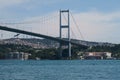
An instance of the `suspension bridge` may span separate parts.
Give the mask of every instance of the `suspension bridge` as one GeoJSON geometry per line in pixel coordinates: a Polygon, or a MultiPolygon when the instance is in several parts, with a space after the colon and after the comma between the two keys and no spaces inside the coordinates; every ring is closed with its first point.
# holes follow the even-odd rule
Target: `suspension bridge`
{"type": "MultiPolygon", "coordinates": [[[[59,42],[59,51],[61,57],[62,55],[62,48],[63,44],[66,44],[68,46],[69,58],[71,58],[71,44],[78,45],[78,46],[82,44],[79,44],[75,42],[71,41],[71,39],[75,39],[76,35],[72,28],[71,23],[71,19],[72,19],[74,24],[76,27],[77,32],[77,36],[81,38],[82,39],[84,39],[79,28],[79,27],[76,22],[74,17],[70,11],[68,10],[60,10],[58,15],[57,13],[57,17],[56,15],[52,15],[52,17],[46,16],[48,17],[43,17],[38,20],[38,18],[34,19],[32,20],[34,21],[25,20],[27,21],[18,22],[14,21],[16,22],[4,22],[0,21],[0,30],[6,31],[17,33],[20,33],[15,36],[19,36],[19,34],[29,35],[32,36],[37,37],[44,38],[59,42]],[[29,26],[26,28],[25,30],[25,26],[29,26]],[[34,27],[31,27],[31,31],[30,29],[30,26],[32,26],[34,27]],[[36,26],[40,29],[35,29],[37,28],[35,26],[36,26]],[[55,37],[56,33],[58,34],[57,37],[56,35],[55,37]],[[46,28],[45,30],[42,28],[46,28]],[[54,36],[52,36],[53,34],[54,36]],[[50,21],[51,20],[53,21],[50,21]],[[34,30],[36,31],[33,31],[34,30]]],[[[1,37],[3,37],[4,31],[2,34],[2,31],[1,32],[1,37]]]]}

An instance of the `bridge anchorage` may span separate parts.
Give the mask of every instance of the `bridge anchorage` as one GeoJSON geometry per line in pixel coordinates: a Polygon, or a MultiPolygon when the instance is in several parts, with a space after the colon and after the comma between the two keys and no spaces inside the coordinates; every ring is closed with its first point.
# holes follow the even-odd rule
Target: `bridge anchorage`
{"type": "MultiPolygon", "coordinates": [[[[67,47],[68,47],[69,59],[71,59],[71,49],[70,36],[70,23],[69,10],[60,10],[60,16],[59,14],[60,18],[60,28],[59,32],[60,36],[59,34],[60,39],[64,39],[62,37],[62,31],[63,29],[67,29],[67,36],[69,37],[65,38],[68,40],[67,47]],[[67,16],[66,21],[67,22],[63,24],[63,19],[62,18],[64,17],[67,16]],[[64,16],[65,13],[67,15],[64,16]],[[64,15],[62,15],[62,14],[63,14],[64,15]]],[[[59,54],[61,58],[62,56],[62,47],[63,45],[60,41],[59,46],[59,51],[60,49],[59,54]]]]}

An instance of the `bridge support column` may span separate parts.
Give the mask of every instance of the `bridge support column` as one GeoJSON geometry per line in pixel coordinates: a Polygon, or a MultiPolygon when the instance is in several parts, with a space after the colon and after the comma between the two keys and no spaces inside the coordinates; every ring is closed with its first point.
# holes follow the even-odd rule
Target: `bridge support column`
{"type": "MultiPolygon", "coordinates": [[[[67,29],[68,31],[67,32],[67,36],[69,37],[65,38],[69,40],[69,43],[67,44],[68,48],[68,51],[69,59],[71,59],[71,46],[70,39],[71,41],[70,36],[70,21],[69,14],[69,10],[60,10],[60,39],[62,39],[62,29],[67,29]],[[65,18],[67,23],[66,24],[64,23],[63,25],[63,18],[62,20],[63,16],[65,18]],[[64,15],[64,13],[68,14],[66,16],[67,16],[67,20],[66,18],[64,15]],[[63,14],[63,15],[62,16],[62,14],[63,14]]],[[[62,45],[63,45],[61,41],[60,43],[60,47],[59,45],[60,53],[60,57],[62,57],[62,45]]]]}

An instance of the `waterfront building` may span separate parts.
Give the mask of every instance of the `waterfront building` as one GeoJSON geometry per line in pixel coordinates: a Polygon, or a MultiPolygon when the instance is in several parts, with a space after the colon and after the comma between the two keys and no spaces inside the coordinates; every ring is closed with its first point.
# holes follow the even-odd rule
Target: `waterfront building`
{"type": "Polygon", "coordinates": [[[23,60],[27,60],[29,57],[29,53],[19,52],[11,52],[7,54],[6,57],[8,59],[16,59],[23,60]]]}
{"type": "Polygon", "coordinates": [[[86,52],[83,54],[83,58],[86,59],[111,59],[112,57],[111,58],[112,53],[108,52],[86,52]]]}

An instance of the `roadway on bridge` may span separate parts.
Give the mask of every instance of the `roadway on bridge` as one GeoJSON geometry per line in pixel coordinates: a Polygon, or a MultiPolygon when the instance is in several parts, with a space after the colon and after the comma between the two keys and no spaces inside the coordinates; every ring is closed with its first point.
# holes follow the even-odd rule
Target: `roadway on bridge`
{"type": "MultiPolygon", "coordinates": [[[[69,40],[62,39],[54,37],[41,34],[31,32],[18,29],[6,27],[7,26],[0,26],[0,30],[3,30],[17,33],[29,35],[33,36],[38,37],[44,38],[52,40],[59,42],[63,44],[65,44],[69,43],[69,40]]],[[[70,41],[71,44],[78,45],[82,45],[71,41],[70,41]]]]}

